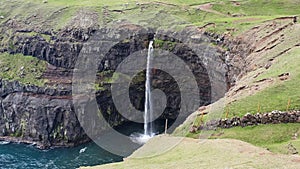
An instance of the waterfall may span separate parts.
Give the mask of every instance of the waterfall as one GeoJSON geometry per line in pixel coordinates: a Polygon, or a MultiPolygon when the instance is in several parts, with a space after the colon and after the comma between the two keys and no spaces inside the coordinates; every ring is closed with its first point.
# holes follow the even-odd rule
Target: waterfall
{"type": "Polygon", "coordinates": [[[145,94],[144,113],[144,135],[148,136],[152,136],[153,134],[153,126],[152,122],[153,118],[153,113],[151,95],[151,58],[153,55],[153,41],[150,41],[148,49],[147,61],[146,74],[145,94]]]}
{"type": "Polygon", "coordinates": [[[153,130],[153,113],[151,95],[151,59],[153,56],[153,41],[150,41],[148,49],[147,61],[146,74],[145,93],[144,112],[144,133],[132,133],[130,137],[130,139],[134,142],[139,144],[143,144],[147,142],[150,138],[152,138],[155,134],[153,130]]]}

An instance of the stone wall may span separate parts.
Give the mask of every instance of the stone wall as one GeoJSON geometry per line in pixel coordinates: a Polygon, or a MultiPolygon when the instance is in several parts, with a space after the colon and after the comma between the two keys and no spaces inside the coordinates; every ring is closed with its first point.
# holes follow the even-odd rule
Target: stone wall
{"type": "Polygon", "coordinates": [[[203,125],[198,126],[200,127],[194,126],[191,128],[190,132],[195,132],[198,130],[212,130],[218,128],[230,128],[238,126],[244,127],[247,126],[257,125],[264,124],[269,124],[290,123],[300,123],[300,111],[294,111],[284,112],[278,111],[276,110],[269,113],[265,113],[263,114],[259,113],[255,114],[247,114],[242,117],[234,117],[230,119],[223,119],[215,120],[207,122],[203,125]]]}

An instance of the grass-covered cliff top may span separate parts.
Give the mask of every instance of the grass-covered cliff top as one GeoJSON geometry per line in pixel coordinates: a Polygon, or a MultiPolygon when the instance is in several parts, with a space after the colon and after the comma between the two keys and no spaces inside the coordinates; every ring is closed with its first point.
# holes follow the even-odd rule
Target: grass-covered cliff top
{"type": "Polygon", "coordinates": [[[34,84],[38,86],[42,86],[44,85],[46,81],[42,76],[44,72],[45,72],[47,67],[47,63],[44,61],[38,59],[31,56],[25,56],[21,54],[11,55],[7,53],[0,53],[0,77],[4,80],[6,80],[11,81],[16,80],[22,83],[23,84],[34,84]]]}
{"type": "Polygon", "coordinates": [[[142,25],[159,26],[170,26],[175,24],[179,26],[195,25],[201,27],[206,25],[206,29],[220,33],[229,32],[233,34],[237,34],[258,23],[278,17],[285,16],[296,15],[300,15],[299,1],[294,0],[284,1],[275,0],[273,1],[258,1],[254,0],[242,1],[232,1],[228,0],[220,1],[194,0],[167,0],[163,1],[129,0],[120,1],[112,0],[105,0],[101,1],[95,0],[68,0],[64,1],[58,0],[28,0],[24,1],[17,0],[13,1],[0,1],[0,24],[10,19],[20,20],[25,22],[25,27],[33,27],[37,30],[41,29],[46,30],[51,29],[58,30],[62,29],[66,26],[87,26],[91,24],[103,26],[113,21],[122,20],[126,20],[130,22],[142,25]]]}
{"type": "MultiPolygon", "coordinates": [[[[254,26],[275,18],[286,16],[300,15],[299,1],[291,0],[283,2],[278,0],[270,1],[259,1],[255,0],[239,1],[223,0],[225,1],[191,0],[160,0],[156,1],[138,0],[125,0],[121,1],[113,0],[68,0],[64,1],[60,0],[15,0],[11,1],[5,0],[0,2],[0,46],[9,46],[11,36],[17,36],[23,34],[26,36],[32,36],[39,35],[47,41],[51,43],[51,36],[42,33],[46,31],[54,33],[71,28],[103,27],[118,21],[124,21],[148,27],[159,27],[166,29],[171,27],[182,28],[186,26],[193,25],[207,31],[216,32],[220,34],[225,33],[227,34],[238,35],[254,26]],[[22,33],[15,31],[20,29],[30,31],[22,33]]],[[[26,80],[34,84],[41,85],[39,78],[38,79],[26,80]]],[[[20,77],[11,75],[8,79],[17,80],[20,77]]],[[[1,77],[7,78],[7,75],[1,77]]]]}
{"type": "MultiPolygon", "coordinates": [[[[23,1],[19,0],[7,1],[0,1],[0,29],[2,33],[0,36],[0,46],[7,44],[9,37],[19,35],[12,29],[28,29],[33,32],[25,32],[26,36],[34,36],[46,30],[53,31],[57,31],[72,27],[86,28],[90,26],[95,26],[100,27],[121,20],[126,20],[132,23],[150,26],[161,26],[167,28],[174,25],[181,26],[195,25],[202,29],[219,33],[228,33],[238,36],[247,38],[252,35],[258,41],[269,34],[268,32],[276,32],[264,42],[257,43],[258,49],[260,45],[271,50],[262,50],[251,57],[255,61],[250,65],[254,68],[248,72],[251,73],[245,75],[243,79],[237,83],[237,88],[243,87],[250,90],[245,92],[241,92],[233,88],[231,94],[237,93],[237,97],[231,97],[226,108],[229,112],[229,116],[239,115],[240,116],[248,112],[255,113],[258,109],[262,112],[272,111],[274,109],[285,110],[289,101],[290,103],[289,109],[299,109],[299,92],[296,90],[299,79],[298,67],[299,49],[297,45],[299,43],[299,26],[295,25],[279,31],[278,35],[275,30],[280,29],[280,24],[276,27],[265,27],[267,31],[253,32],[243,35],[244,32],[258,25],[264,24],[266,21],[271,22],[272,19],[286,16],[297,16],[300,14],[299,1],[295,0],[282,1],[278,0],[269,1],[267,0],[260,1],[256,0],[238,1],[224,0],[225,1],[191,0],[166,0],[162,1],[130,0],[119,1],[113,0],[68,0],[64,1],[58,0],[29,0],[23,1]],[[278,76],[285,73],[289,73],[288,79],[282,83],[278,76]],[[266,69],[264,66],[272,62],[270,68],[266,69]],[[259,85],[258,92],[254,91],[255,85],[259,85]],[[10,27],[6,26],[8,21],[10,21],[10,27]]],[[[13,67],[15,67],[15,57],[12,56],[10,62],[6,61],[6,65],[1,68],[6,69],[11,66],[10,72],[14,73],[1,72],[1,77],[12,80],[20,80],[20,76],[13,67]]],[[[39,77],[34,75],[20,81],[29,82],[40,85],[42,81],[33,77],[39,77]]],[[[50,35],[40,34],[46,41],[50,40],[50,35]]],[[[1,54],[2,59],[8,58],[8,54],[1,54]]],[[[41,63],[38,67],[43,67],[41,63]]]]}
{"type": "MultiPolygon", "coordinates": [[[[296,90],[299,80],[298,66],[299,50],[299,26],[295,25],[294,26],[285,28],[276,33],[283,25],[262,27],[259,32],[251,31],[247,34],[247,30],[259,25],[273,22],[272,19],[287,16],[297,16],[300,14],[299,1],[295,0],[282,1],[278,0],[269,1],[267,0],[260,1],[256,0],[238,1],[224,0],[225,1],[191,0],[160,0],[156,1],[136,0],[126,0],[122,1],[112,0],[68,0],[64,1],[58,0],[29,0],[23,1],[19,0],[9,1],[0,1],[0,46],[9,44],[9,37],[19,35],[22,33],[16,33],[14,29],[27,29],[32,31],[23,33],[29,36],[41,35],[46,41],[50,41],[50,36],[39,33],[45,31],[58,31],[72,27],[86,28],[90,26],[100,27],[120,20],[142,25],[164,27],[167,29],[172,26],[177,26],[182,27],[190,25],[195,25],[202,29],[219,33],[227,33],[238,36],[247,40],[252,36],[256,39],[253,43],[257,45],[257,50],[266,48],[267,50],[262,50],[255,53],[250,57],[253,61],[250,65],[254,68],[238,82],[236,88],[232,89],[231,93],[234,97],[229,96],[228,103],[226,110],[230,116],[241,116],[248,112],[256,113],[258,110],[262,112],[272,111],[274,109],[285,110],[289,101],[289,109],[300,109],[299,99],[300,93],[296,90]],[[288,79],[282,82],[278,76],[285,73],[289,73],[288,79]],[[264,36],[268,36],[270,35],[265,42],[258,43],[264,36]],[[237,90],[244,87],[245,92],[237,90]],[[270,63],[270,68],[264,68],[270,63]],[[9,20],[10,26],[6,25],[9,20]]],[[[40,85],[42,80],[34,78],[39,76],[34,75],[31,77],[21,78],[13,67],[15,67],[15,58],[19,58],[19,56],[11,56],[10,62],[6,61],[6,65],[1,69],[9,69],[12,73],[1,71],[1,77],[6,79],[22,81],[40,85]]],[[[1,59],[9,58],[7,54],[1,54],[1,59]]],[[[41,63],[38,67],[44,67],[41,63]]],[[[23,63],[22,59],[27,59],[23,58],[19,61],[23,63]]]]}
{"type": "MultiPolygon", "coordinates": [[[[10,37],[15,35],[14,28],[33,30],[26,35],[33,36],[44,31],[58,32],[68,28],[87,28],[91,26],[100,27],[108,25],[120,20],[144,26],[168,28],[172,26],[181,27],[192,25],[197,26],[201,29],[221,34],[226,33],[247,40],[256,47],[254,51],[248,58],[247,63],[248,71],[227,94],[225,107],[222,111],[224,117],[242,116],[247,113],[266,112],[274,110],[300,109],[300,90],[298,90],[300,82],[300,72],[299,68],[300,62],[300,28],[298,23],[286,23],[272,19],[288,16],[300,16],[300,1],[294,0],[261,0],[234,1],[230,0],[219,1],[207,0],[159,0],[155,1],[137,0],[118,1],[113,0],[0,0],[0,32],[0,46],[6,43],[10,37]],[[6,25],[10,20],[10,28],[6,25]]],[[[299,138],[292,140],[294,134],[300,134],[299,124],[290,124],[268,125],[252,127],[218,130],[212,138],[234,138],[267,148],[275,152],[286,153],[289,142],[299,149],[299,138]]],[[[44,85],[44,80],[40,77],[46,68],[46,63],[28,56],[18,55],[10,55],[6,53],[0,53],[0,78],[39,85],[44,85]]],[[[198,165],[204,157],[222,154],[222,147],[211,155],[203,152],[202,157],[197,156],[201,150],[193,140],[193,144],[184,143],[170,152],[156,158],[146,159],[149,168],[156,164],[170,164],[178,168],[189,166],[193,167],[198,165]],[[182,157],[186,157],[183,161],[182,165],[178,165],[182,157]]],[[[184,124],[182,129],[185,134],[189,132],[189,127],[200,116],[195,116],[184,124]]],[[[131,160],[127,167],[133,167],[140,168],[145,165],[145,161],[131,160]]],[[[183,135],[195,138],[199,133],[183,135]]],[[[125,163],[112,165],[117,167],[124,168],[125,163]]],[[[45,40],[49,41],[50,37],[43,34],[45,40]]],[[[261,163],[261,168],[265,168],[265,163],[261,163]]],[[[235,154],[227,157],[236,158],[235,154]]],[[[260,156],[254,158],[261,161],[260,156]]],[[[101,85],[95,87],[101,90],[101,85]]],[[[249,160],[248,155],[243,160],[249,160]]],[[[209,168],[208,164],[202,168],[209,168]]]]}
{"type": "MultiPolygon", "coordinates": [[[[254,47],[254,51],[245,58],[247,70],[242,77],[239,78],[235,85],[229,90],[224,98],[213,104],[208,106],[203,112],[197,111],[187,119],[185,123],[178,128],[174,134],[189,137],[198,138],[207,132],[200,131],[193,133],[190,132],[190,126],[202,124],[209,118],[209,115],[200,116],[202,112],[214,113],[214,111],[222,111],[222,118],[230,118],[238,116],[240,117],[248,113],[254,114],[268,112],[275,110],[287,111],[292,110],[299,110],[300,106],[299,101],[300,96],[299,87],[300,80],[298,66],[300,64],[299,45],[300,43],[299,24],[280,20],[274,20],[269,22],[258,24],[253,28],[239,35],[239,37],[249,41],[249,47],[254,47]],[[220,109],[214,109],[219,105],[223,105],[222,100],[226,105],[220,109]]],[[[228,129],[218,129],[214,132],[210,132],[212,138],[228,138],[241,140],[267,149],[273,152],[279,153],[290,154],[299,152],[300,148],[299,140],[300,128],[300,122],[293,124],[269,124],[254,126],[240,127],[236,127],[228,129]]],[[[268,168],[267,165],[262,168],[268,168]]],[[[285,165],[278,165],[281,167],[285,165]]]]}

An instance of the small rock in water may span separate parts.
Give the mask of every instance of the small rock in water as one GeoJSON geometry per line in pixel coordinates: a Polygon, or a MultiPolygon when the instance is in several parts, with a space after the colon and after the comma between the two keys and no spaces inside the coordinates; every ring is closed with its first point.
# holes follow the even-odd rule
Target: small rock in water
{"type": "Polygon", "coordinates": [[[0,19],[4,19],[5,17],[4,16],[0,16],[0,19]]]}

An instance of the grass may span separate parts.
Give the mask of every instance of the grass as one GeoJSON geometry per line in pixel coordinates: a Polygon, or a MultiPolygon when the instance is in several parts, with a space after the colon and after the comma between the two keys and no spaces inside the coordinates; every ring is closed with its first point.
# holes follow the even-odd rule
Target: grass
{"type": "MultiPolygon", "coordinates": [[[[241,1],[241,6],[235,6],[228,0],[222,1],[215,1],[212,10],[218,11],[224,15],[197,10],[196,6],[202,4],[213,1],[203,0],[160,0],[153,2],[143,0],[139,0],[139,3],[145,3],[145,9],[136,4],[136,0],[125,0],[121,1],[113,0],[48,0],[48,3],[44,3],[40,0],[27,0],[26,2],[22,1],[16,1],[8,2],[0,1],[0,15],[4,15],[4,19],[0,19],[0,25],[10,18],[14,18],[19,21],[28,22],[43,30],[48,29],[60,30],[71,24],[78,11],[85,10],[94,12],[99,15],[99,26],[103,26],[104,22],[108,22],[112,23],[119,20],[125,20],[135,24],[150,27],[158,27],[166,29],[175,27],[181,28],[189,25],[202,26],[208,23],[213,23],[216,25],[207,28],[208,31],[216,32],[220,34],[230,32],[234,35],[238,35],[253,26],[268,20],[283,16],[298,15],[300,14],[299,2],[294,0],[282,1],[277,0],[269,1],[265,0],[263,1],[255,0],[241,1]],[[110,14],[106,20],[103,19],[103,7],[107,7],[110,14]],[[237,14],[242,16],[235,17],[229,16],[232,14],[237,14]],[[124,13],[113,12],[113,10],[120,10],[124,13]],[[167,4],[158,4],[155,2],[162,2],[167,4]],[[33,14],[39,16],[32,19],[33,14]]],[[[261,112],[268,112],[275,109],[280,110],[286,110],[287,103],[290,98],[291,102],[290,109],[300,109],[300,90],[297,90],[300,82],[300,69],[298,65],[300,64],[300,50],[295,48],[276,60],[272,67],[256,78],[257,80],[271,77],[275,78],[282,73],[288,72],[292,75],[289,80],[283,83],[279,83],[255,94],[239,100],[229,105],[226,109],[229,109],[229,116],[242,116],[248,112],[253,113],[257,113],[259,104],[261,112]]],[[[217,130],[212,138],[230,138],[239,139],[269,149],[274,152],[287,153],[287,144],[291,142],[296,147],[300,150],[300,145],[299,140],[291,140],[292,135],[299,132],[300,124],[280,124],[276,125],[270,124],[269,125],[251,126],[243,128],[239,127],[228,129],[221,129],[217,130]],[[220,133],[224,133],[221,136],[215,136],[220,133]]],[[[25,84],[34,84],[40,86],[44,85],[45,80],[41,78],[42,74],[46,69],[46,63],[30,56],[14,55],[10,55],[3,52],[0,56],[0,77],[7,80],[17,80],[25,84]]],[[[183,154],[191,158],[183,163],[188,166],[197,164],[199,158],[195,158],[199,151],[191,147],[184,145],[178,149],[174,149],[171,153],[171,157],[166,155],[160,158],[156,159],[155,158],[137,162],[140,166],[147,162],[157,167],[169,161],[174,168],[179,167],[176,161],[182,160],[183,154]]],[[[11,30],[6,30],[7,36],[5,35],[1,43],[9,45],[12,49],[14,46],[10,44],[9,37],[15,33],[11,30]]],[[[118,74],[110,78],[103,77],[102,83],[112,83],[122,75],[118,74]]],[[[34,36],[39,35],[49,42],[51,37],[32,32],[25,36],[34,36]]],[[[174,43],[156,40],[156,45],[160,46],[165,45],[174,46],[174,43]]],[[[95,84],[95,90],[102,90],[105,88],[100,84],[95,84]]],[[[202,119],[198,116],[194,121],[194,125],[199,125],[202,119]]],[[[190,126],[188,123],[183,126],[183,131],[188,131],[190,126]]],[[[200,134],[193,134],[189,133],[187,137],[196,137],[200,134]]],[[[23,26],[28,27],[29,23],[23,26]]],[[[265,59],[269,59],[267,55],[265,59]]]]}
{"type": "Polygon", "coordinates": [[[210,32],[211,31],[219,33],[223,33],[230,29],[235,29],[233,33],[235,35],[237,35],[248,29],[258,23],[280,17],[285,16],[296,16],[300,15],[300,8],[298,8],[300,2],[296,0],[291,0],[285,1],[275,0],[271,1],[263,0],[262,1],[256,0],[249,0],[247,1],[238,1],[241,5],[235,5],[230,1],[224,1],[221,3],[215,3],[212,8],[212,9],[224,14],[231,15],[239,15],[239,17],[221,17],[215,21],[217,26],[214,28],[210,28],[210,32]]]}
{"type": "Polygon", "coordinates": [[[178,42],[164,41],[159,39],[155,39],[154,44],[155,47],[160,48],[164,48],[164,47],[168,49],[169,50],[173,50],[174,48],[177,43],[178,42]]]}
{"type": "Polygon", "coordinates": [[[300,124],[298,123],[289,123],[285,124],[271,124],[254,126],[238,127],[233,128],[229,129],[220,129],[215,133],[221,132],[225,132],[220,136],[213,136],[210,138],[229,138],[236,139],[251,143],[255,145],[260,146],[276,144],[285,142],[290,141],[292,136],[296,133],[300,134],[300,124]]]}
{"type": "Polygon", "coordinates": [[[247,113],[258,113],[260,106],[260,112],[269,112],[275,110],[279,110],[283,111],[287,110],[288,101],[291,100],[289,110],[295,109],[298,110],[300,109],[300,90],[298,90],[300,81],[300,69],[298,65],[300,64],[300,48],[294,48],[285,54],[275,60],[273,64],[270,69],[266,71],[256,78],[256,80],[260,80],[266,78],[270,78],[277,79],[279,74],[286,73],[290,73],[290,79],[284,82],[277,82],[272,86],[265,89],[253,95],[248,96],[230,104],[231,105],[227,105],[227,109],[229,109],[229,116],[242,116],[247,113]]]}
{"type": "Polygon", "coordinates": [[[55,30],[59,30],[71,24],[71,21],[79,10],[84,10],[93,11],[99,15],[99,25],[103,26],[105,22],[113,22],[119,20],[126,20],[130,22],[144,26],[166,28],[174,27],[179,27],[190,25],[202,26],[211,22],[215,23],[215,27],[208,28],[209,31],[220,33],[224,33],[234,28],[233,34],[238,34],[249,28],[255,24],[280,16],[293,15],[299,15],[300,11],[297,7],[297,2],[290,0],[283,3],[279,1],[256,1],[252,0],[243,2],[240,6],[235,6],[228,0],[222,2],[218,1],[198,0],[171,0],[150,2],[146,0],[139,0],[138,3],[143,5],[137,5],[136,0],[125,0],[121,1],[111,0],[105,0],[101,1],[97,0],[68,0],[64,1],[58,0],[48,0],[48,4],[38,0],[27,0],[26,3],[19,1],[15,1],[8,3],[0,2],[0,8],[1,14],[5,16],[5,19],[1,19],[0,22],[3,22],[12,17],[14,17],[19,20],[30,21],[32,25],[38,25],[43,29],[53,28],[55,30]],[[220,15],[213,13],[197,10],[197,5],[203,4],[209,2],[214,2],[213,9],[226,15],[220,15]],[[246,16],[236,17],[226,16],[228,10],[232,13],[241,13],[246,16]],[[110,11],[105,21],[103,14],[102,7],[107,7],[110,11]],[[124,13],[113,12],[111,10],[119,10],[124,13]],[[267,8],[257,8],[257,4],[267,8]],[[39,16],[32,19],[33,14],[39,16]],[[247,20],[247,18],[253,18],[256,20],[247,20]]]}
{"type": "MultiPolygon", "coordinates": [[[[152,1],[146,0],[104,0],[98,1],[100,0],[67,0],[63,1],[59,0],[48,0],[47,6],[48,4],[53,5],[64,5],[83,6],[114,6],[118,5],[122,6],[126,4],[130,5],[132,4],[136,4],[136,2],[140,3],[148,3],[152,1]]],[[[197,4],[201,4],[206,2],[210,2],[212,1],[204,0],[158,0],[155,2],[160,2],[168,4],[183,5],[189,6],[190,5],[197,4]]],[[[36,0],[29,0],[38,3],[42,3],[42,1],[36,0]]]]}
{"type": "Polygon", "coordinates": [[[49,35],[39,33],[35,32],[29,32],[21,33],[18,32],[14,34],[17,35],[18,35],[30,37],[38,36],[42,38],[48,42],[52,41],[51,40],[51,36],[49,35]]]}
{"type": "MultiPolygon", "coordinates": [[[[257,65],[263,65],[268,62],[268,60],[274,57],[279,53],[287,48],[294,47],[287,52],[275,58],[272,62],[272,66],[268,69],[260,68],[245,75],[246,81],[251,83],[241,83],[251,86],[256,81],[268,78],[271,78],[275,81],[270,86],[256,93],[252,94],[246,93],[246,97],[242,97],[231,103],[221,110],[224,119],[227,109],[229,112],[229,118],[235,116],[242,116],[247,113],[268,112],[275,110],[287,110],[288,101],[291,100],[290,105],[288,110],[300,110],[300,91],[298,90],[300,81],[300,69],[298,65],[300,64],[300,48],[292,46],[299,43],[299,30],[297,26],[283,31],[285,39],[282,43],[271,50],[267,51],[259,56],[255,56],[255,60],[259,62],[257,65]],[[289,80],[284,81],[280,81],[278,75],[289,72],[290,74],[289,80]],[[256,73],[261,73],[258,77],[254,78],[253,77],[256,73]]],[[[295,140],[291,140],[291,138],[295,133],[299,133],[300,123],[295,124],[287,124],[252,126],[242,128],[240,127],[228,129],[218,129],[213,138],[232,138],[242,140],[268,149],[272,151],[286,154],[288,151],[287,147],[289,143],[296,147],[299,152],[300,148],[299,139],[295,140]],[[220,136],[215,136],[221,133],[224,133],[220,136]]],[[[189,133],[189,130],[192,124],[199,126],[199,119],[201,118],[194,113],[194,117],[192,117],[175,130],[175,135],[198,138],[200,133],[189,133]]],[[[219,19],[220,23],[225,22],[228,18],[219,19]]],[[[234,18],[230,18],[232,24],[237,20],[234,18]]],[[[275,16],[264,16],[266,20],[270,17],[277,17],[275,16]]],[[[266,35],[268,31],[273,31],[267,29],[265,33],[262,37],[266,35]]],[[[246,19],[249,15],[242,17],[246,19]]],[[[262,16],[251,16],[259,18],[262,16]]],[[[207,133],[202,131],[202,135],[207,133]]],[[[204,116],[204,120],[208,119],[204,116]]],[[[277,35],[271,38],[276,38],[277,35]]]]}
{"type": "Polygon", "coordinates": [[[186,168],[190,169],[199,168],[256,168],[260,169],[284,167],[289,168],[297,168],[298,164],[291,161],[298,159],[298,158],[280,154],[272,154],[260,148],[258,148],[250,144],[235,140],[227,139],[204,140],[190,139],[186,138],[178,143],[176,142],[182,138],[163,136],[159,136],[152,139],[141,148],[135,152],[130,157],[125,159],[124,162],[109,164],[86,168],[100,169],[102,168],[106,169],[110,168],[117,169],[122,169],[126,168],[135,169],[144,168],[142,169],[162,168],[160,169],[169,168],[179,169],[186,168]],[[169,147],[173,145],[174,147],[166,151],[166,147],[169,147]],[[159,151],[153,151],[153,149],[157,149],[159,151]]]}
{"type": "Polygon", "coordinates": [[[274,110],[277,110],[286,111],[289,99],[291,100],[289,110],[295,109],[298,110],[300,109],[300,91],[295,89],[297,89],[299,85],[299,81],[300,76],[299,75],[294,79],[277,85],[273,87],[268,88],[254,95],[252,95],[237,101],[227,106],[229,110],[229,117],[236,116],[242,116],[247,113],[257,113],[258,111],[263,112],[270,112],[274,110]]]}
{"type": "MultiPolygon", "coordinates": [[[[286,124],[270,124],[254,126],[238,127],[227,129],[217,129],[212,135],[209,139],[236,139],[244,141],[260,147],[266,148],[273,152],[285,154],[289,154],[287,147],[288,143],[292,143],[295,148],[300,152],[300,139],[291,140],[295,133],[300,134],[300,123],[288,123],[286,124]]],[[[200,133],[188,133],[187,137],[195,138],[199,138],[200,133]]]]}
{"type": "MultiPolygon", "coordinates": [[[[207,19],[206,23],[215,23],[215,27],[210,27],[209,26],[208,31],[215,32],[219,34],[230,32],[231,32],[232,35],[238,35],[247,30],[253,27],[258,24],[268,20],[271,20],[282,16],[280,15],[274,15],[270,16],[254,16],[248,17],[250,16],[232,17],[227,17],[212,19],[207,19]]],[[[196,23],[196,25],[203,25],[203,23],[201,21],[200,23],[196,23]]]]}
{"type": "Polygon", "coordinates": [[[274,0],[270,1],[266,0],[250,0],[246,1],[238,1],[240,2],[240,6],[233,5],[230,1],[226,1],[222,3],[214,4],[213,9],[223,13],[238,14],[242,14],[248,16],[259,16],[263,15],[267,16],[278,15],[298,15],[300,14],[300,10],[298,7],[300,4],[300,2],[296,0],[286,0],[288,1],[274,0]]]}
{"type": "Polygon", "coordinates": [[[17,80],[23,84],[33,84],[39,86],[44,86],[44,85],[46,81],[42,77],[43,72],[45,72],[47,67],[47,63],[46,62],[30,56],[24,56],[20,54],[12,55],[7,53],[4,53],[0,54],[0,78],[5,79],[3,80],[13,81],[17,80]]]}
{"type": "Polygon", "coordinates": [[[285,142],[277,143],[264,146],[270,150],[270,151],[275,152],[281,153],[284,154],[291,154],[291,153],[288,148],[289,143],[290,144],[297,149],[298,153],[300,150],[300,139],[296,139],[298,140],[292,140],[285,142]]]}

